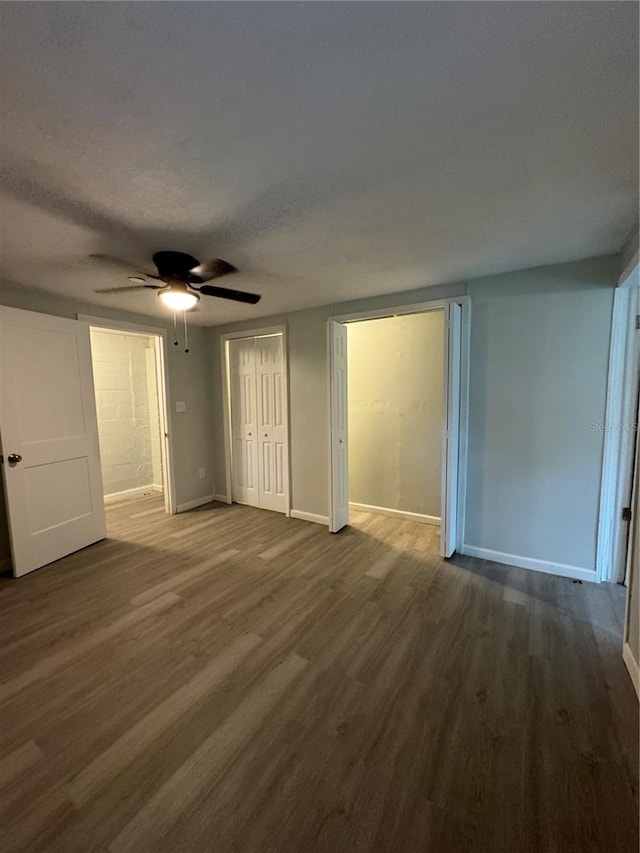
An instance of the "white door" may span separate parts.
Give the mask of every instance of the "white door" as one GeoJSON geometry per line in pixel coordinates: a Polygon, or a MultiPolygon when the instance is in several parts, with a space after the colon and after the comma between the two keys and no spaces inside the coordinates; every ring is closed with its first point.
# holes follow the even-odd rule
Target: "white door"
{"type": "Polygon", "coordinates": [[[229,345],[229,368],[231,411],[232,472],[232,500],[259,507],[257,437],[257,431],[254,338],[232,340],[229,345]]]}
{"type": "Polygon", "coordinates": [[[286,447],[286,394],[284,368],[283,336],[280,334],[254,338],[254,342],[257,427],[259,507],[280,512],[286,512],[286,474],[287,470],[286,447]]]}
{"type": "Polygon", "coordinates": [[[232,454],[232,499],[237,502],[283,513],[287,512],[288,476],[286,380],[282,334],[229,341],[229,368],[232,454]]]}
{"type": "Polygon", "coordinates": [[[441,556],[450,557],[456,549],[457,539],[458,469],[459,445],[461,357],[461,306],[450,302],[445,309],[444,368],[444,421],[443,428],[441,510],[441,535],[440,550],[441,556]]]}
{"type": "Polygon", "coordinates": [[[348,453],[347,449],[348,421],[347,352],[347,330],[345,325],[334,321],[329,321],[330,387],[330,507],[329,530],[335,534],[349,523],[348,475],[348,453]]]}
{"type": "Polygon", "coordinates": [[[3,472],[11,540],[14,575],[21,576],[105,537],[106,533],[88,323],[2,307],[0,311],[0,348],[2,359],[0,378],[0,420],[4,461],[3,472]]]}

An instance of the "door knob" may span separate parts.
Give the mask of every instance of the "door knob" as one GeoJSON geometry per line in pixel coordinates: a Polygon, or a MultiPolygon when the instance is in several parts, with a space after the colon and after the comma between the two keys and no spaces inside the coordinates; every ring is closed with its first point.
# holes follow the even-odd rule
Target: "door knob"
{"type": "Polygon", "coordinates": [[[9,464],[16,464],[22,461],[22,457],[20,454],[12,453],[7,456],[7,460],[9,464]]]}

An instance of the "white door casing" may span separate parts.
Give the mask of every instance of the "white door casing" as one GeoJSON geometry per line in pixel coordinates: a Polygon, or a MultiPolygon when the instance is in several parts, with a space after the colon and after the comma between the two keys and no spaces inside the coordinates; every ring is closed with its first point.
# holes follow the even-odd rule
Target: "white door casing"
{"type": "Polygon", "coordinates": [[[287,482],[288,472],[286,380],[284,366],[283,334],[229,340],[229,366],[232,463],[232,499],[238,502],[282,513],[287,513],[287,482]]]}
{"type": "Polygon", "coordinates": [[[88,323],[3,307],[0,311],[0,347],[2,358],[0,373],[0,420],[4,461],[3,468],[14,575],[21,576],[105,537],[106,531],[88,323]],[[8,460],[9,454],[17,454],[22,459],[12,465],[8,460]]]}
{"type": "Polygon", "coordinates": [[[456,549],[457,540],[458,494],[460,413],[461,349],[461,327],[462,309],[458,303],[449,303],[445,308],[444,369],[444,418],[442,438],[442,470],[440,552],[442,557],[450,557],[456,549]]]}
{"type": "Polygon", "coordinates": [[[347,327],[342,323],[330,321],[328,325],[328,340],[330,359],[329,403],[330,415],[330,504],[329,530],[334,534],[349,524],[348,471],[348,451],[347,447],[348,427],[347,342],[347,327]]]}

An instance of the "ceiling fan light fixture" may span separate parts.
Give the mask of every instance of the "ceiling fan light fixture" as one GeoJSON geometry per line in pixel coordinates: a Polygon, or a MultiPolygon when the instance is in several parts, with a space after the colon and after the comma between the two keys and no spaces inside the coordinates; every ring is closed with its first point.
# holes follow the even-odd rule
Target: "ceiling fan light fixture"
{"type": "Polygon", "coordinates": [[[198,303],[200,298],[198,294],[181,287],[171,287],[160,291],[158,295],[163,304],[169,308],[176,311],[185,311],[191,309],[198,303]]]}

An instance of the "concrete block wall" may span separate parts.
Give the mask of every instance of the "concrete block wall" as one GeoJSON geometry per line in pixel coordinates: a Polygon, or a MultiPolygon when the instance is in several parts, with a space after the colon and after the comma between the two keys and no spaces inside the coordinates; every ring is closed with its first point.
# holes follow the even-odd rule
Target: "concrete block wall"
{"type": "Polygon", "coordinates": [[[149,394],[147,350],[153,347],[153,341],[146,337],[92,329],[91,337],[97,416],[103,478],[103,493],[107,495],[154,485],[154,460],[155,454],[154,439],[159,442],[158,427],[157,394],[149,394]],[[155,398],[156,412],[150,412],[155,398]]]}

